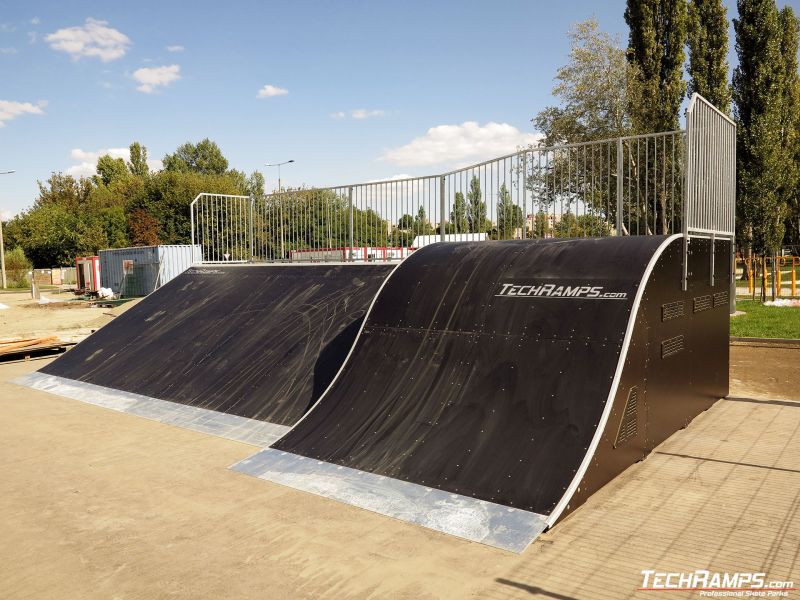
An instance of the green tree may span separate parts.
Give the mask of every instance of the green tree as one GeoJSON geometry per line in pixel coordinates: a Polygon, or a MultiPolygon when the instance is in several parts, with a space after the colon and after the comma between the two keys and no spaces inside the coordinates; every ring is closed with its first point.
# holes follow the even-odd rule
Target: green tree
{"type": "Polygon", "coordinates": [[[150,174],[149,167],[147,163],[147,148],[138,142],[133,142],[129,148],[130,159],[127,166],[131,174],[137,177],[146,177],[150,174]]]}
{"type": "Polygon", "coordinates": [[[188,142],[178,147],[174,153],[165,155],[163,160],[164,170],[171,172],[191,172],[218,175],[223,175],[228,169],[228,162],[217,144],[206,137],[196,144],[188,142]]]}
{"type": "Polygon", "coordinates": [[[780,26],[780,17],[774,0],[738,0],[738,18],[734,20],[736,47],[739,63],[734,72],[733,85],[734,114],[737,124],[737,229],[742,247],[751,246],[754,252],[776,254],[784,235],[786,203],[780,194],[793,157],[787,147],[781,127],[784,116],[784,98],[786,91],[785,59],[782,55],[783,37],[780,26]]]}
{"type": "Polygon", "coordinates": [[[92,190],[92,181],[87,178],[76,179],[72,176],[59,173],[52,173],[50,178],[45,183],[37,182],[39,194],[34,203],[34,208],[53,204],[62,206],[69,210],[77,210],[87,202],[92,190]]]}
{"type": "Polygon", "coordinates": [[[434,229],[427,218],[426,212],[424,207],[420,206],[413,222],[413,230],[416,235],[429,235],[435,233],[434,229]]]}
{"type": "Polygon", "coordinates": [[[504,182],[499,189],[497,208],[497,235],[499,239],[514,239],[518,229],[522,228],[524,224],[523,214],[520,206],[514,204],[510,193],[504,182]]]}
{"type": "MultiPolygon", "coordinates": [[[[629,27],[628,61],[631,67],[628,98],[633,127],[637,134],[679,130],[679,110],[687,87],[682,78],[682,67],[685,59],[684,48],[687,37],[687,13],[686,0],[628,0],[624,17],[629,27]]],[[[643,172],[647,175],[635,183],[639,189],[656,190],[655,213],[652,217],[652,228],[645,222],[645,229],[658,234],[668,234],[672,220],[671,207],[672,198],[667,190],[659,189],[654,179],[657,173],[675,169],[671,159],[666,160],[653,151],[645,162],[643,172]]],[[[643,216],[641,208],[637,205],[634,215],[639,221],[643,216]]]]}
{"type": "Polygon", "coordinates": [[[121,180],[129,176],[129,170],[123,158],[114,158],[109,155],[103,155],[98,160],[96,167],[97,175],[95,181],[105,185],[109,185],[113,182],[121,180]]]}
{"type": "Polygon", "coordinates": [[[800,245],[800,79],[798,67],[798,47],[800,43],[800,27],[798,19],[791,7],[787,6],[779,12],[779,26],[781,34],[781,54],[783,66],[782,74],[781,113],[781,143],[784,150],[785,167],[783,180],[779,193],[786,205],[787,215],[785,244],[800,245]]]}
{"type": "Polygon", "coordinates": [[[245,185],[245,193],[256,199],[263,199],[265,196],[265,176],[259,171],[255,169],[246,180],[245,185]]]}
{"type": "Polygon", "coordinates": [[[534,238],[544,238],[551,237],[552,233],[549,215],[543,211],[539,211],[534,215],[533,222],[533,229],[532,234],[534,238]]]}
{"type": "Polygon", "coordinates": [[[684,48],[687,36],[687,13],[686,0],[628,0],[624,16],[629,28],[628,60],[633,68],[632,78],[628,98],[633,126],[638,133],[646,133],[677,130],[679,126],[679,111],[686,87],[682,77],[682,67],[685,59],[684,48]]]}
{"type": "Polygon", "coordinates": [[[27,274],[32,269],[32,265],[30,261],[25,255],[22,247],[17,246],[5,253],[5,265],[7,273],[7,281],[10,288],[24,288],[29,287],[29,280],[27,274]]]}
{"type": "Polygon", "coordinates": [[[570,211],[561,215],[561,219],[556,222],[553,228],[554,237],[565,238],[610,236],[610,229],[606,221],[600,217],[588,214],[577,216],[570,211]]]}
{"type": "Polygon", "coordinates": [[[467,216],[468,210],[465,198],[462,192],[455,192],[453,207],[449,215],[450,220],[447,227],[448,233],[463,233],[469,231],[469,221],[467,216]]]}
{"type": "Polygon", "coordinates": [[[414,217],[409,214],[404,214],[398,221],[397,228],[401,230],[409,230],[413,229],[414,225],[414,217]]]}
{"type": "Polygon", "coordinates": [[[690,78],[687,87],[688,96],[698,93],[725,113],[730,113],[731,91],[729,82],[727,57],[728,49],[728,26],[727,11],[721,0],[690,0],[688,6],[688,45],[689,53],[688,74],[690,78]]]}
{"type": "Polygon", "coordinates": [[[567,64],[558,69],[555,78],[557,82],[551,94],[560,100],[559,106],[549,106],[536,115],[533,121],[537,129],[545,135],[545,145],[551,145],[601,139],[626,135],[630,133],[630,120],[627,93],[628,66],[624,50],[619,39],[599,30],[597,19],[592,18],[574,25],[569,35],[571,49],[567,64]]]}
{"type": "Polygon", "coordinates": [[[81,246],[78,227],[78,214],[59,204],[50,202],[24,212],[18,215],[7,224],[7,230],[10,246],[18,245],[23,248],[25,254],[36,268],[47,268],[73,264],[81,246]]]}
{"type": "Polygon", "coordinates": [[[482,233],[487,231],[489,223],[487,221],[486,216],[487,212],[485,203],[482,199],[482,194],[480,181],[477,176],[473,176],[470,182],[470,188],[467,194],[466,200],[467,208],[467,219],[469,226],[469,232],[474,233],[482,233]]]}

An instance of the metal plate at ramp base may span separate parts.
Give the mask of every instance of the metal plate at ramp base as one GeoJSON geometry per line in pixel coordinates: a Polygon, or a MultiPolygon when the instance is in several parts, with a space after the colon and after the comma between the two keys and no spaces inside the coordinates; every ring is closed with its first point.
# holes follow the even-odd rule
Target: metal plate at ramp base
{"type": "Polygon", "coordinates": [[[35,372],[10,381],[13,383],[102,407],[143,417],[148,419],[262,447],[268,446],[287,432],[289,427],[201,408],[158,399],[46,374],[35,372]]]}
{"type": "Polygon", "coordinates": [[[278,450],[267,448],[231,466],[231,470],[335,500],[451,535],[510,551],[520,553],[547,527],[545,516],[535,513],[488,502],[325,462],[278,450]]]}

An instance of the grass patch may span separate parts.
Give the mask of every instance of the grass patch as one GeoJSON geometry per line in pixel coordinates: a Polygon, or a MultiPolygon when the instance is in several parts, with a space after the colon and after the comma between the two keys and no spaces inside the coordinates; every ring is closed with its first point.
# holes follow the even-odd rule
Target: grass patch
{"type": "Polygon", "coordinates": [[[761,303],[750,300],[737,300],[736,307],[738,311],[742,311],[747,314],[732,317],[730,321],[730,336],[741,337],[774,338],[800,338],[800,307],[783,307],[765,306],[761,303]]]}

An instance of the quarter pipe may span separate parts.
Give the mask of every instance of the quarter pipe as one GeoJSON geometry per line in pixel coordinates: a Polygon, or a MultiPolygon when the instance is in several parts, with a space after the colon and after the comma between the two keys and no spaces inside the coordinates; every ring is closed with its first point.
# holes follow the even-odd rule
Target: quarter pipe
{"type": "Polygon", "coordinates": [[[368,312],[354,345],[338,373],[312,409],[287,434],[266,449],[232,467],[236,470],[494,546],[521,551],[540,533],[580,505],[586,498],[728,392],[728,242],[692,238],[689,245],[687,290],[683,289],[683,237],[675,236],[434,244],[412,254],[389,276],[368,312]]]}
{"type": "Polygon", "coordinates": [[[20,383],[185,426],[202,425],[202,430],[262,444],[287,431],[314,403],[335,375],[353,342],[369,303],[393,267],[388,265],[339,265],[235,265],[192,267],[41,370],[20,383]]]}

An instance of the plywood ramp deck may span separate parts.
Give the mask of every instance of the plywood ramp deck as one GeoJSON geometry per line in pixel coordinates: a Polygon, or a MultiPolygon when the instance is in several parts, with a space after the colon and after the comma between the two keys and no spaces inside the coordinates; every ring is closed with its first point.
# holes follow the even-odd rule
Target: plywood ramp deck
{"type": "MultiPolygon", "coordinates": [[[[185,430],[5,383],[40,366],[41,362],[0,365],[0,540],[0,589],[4,598],[386,598],[485,598],[496,600],[518,598],[648,598],[659,593],[638,592],[642,569],[673,570],[765,571],[769,578],[800,581],[800,406],[800,375],[790,369],[800,357],[800,350],[733,348],[732,353],[732,394],[744,397],[754,388],[774,401],[726,400],[717,404],[587,501],[581,508],[519,555],[439,534],[372,513],[230,472],[226,467],[252,453],[252,446],[185,430]]],[[[700,597],[671,591],[668,598],[700,597]]]]}

